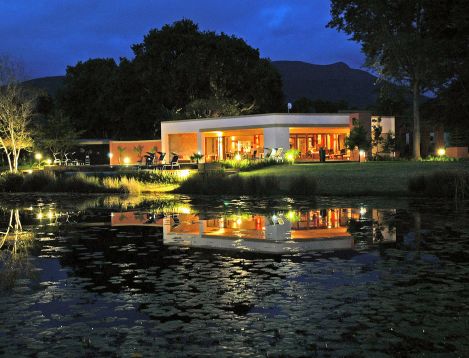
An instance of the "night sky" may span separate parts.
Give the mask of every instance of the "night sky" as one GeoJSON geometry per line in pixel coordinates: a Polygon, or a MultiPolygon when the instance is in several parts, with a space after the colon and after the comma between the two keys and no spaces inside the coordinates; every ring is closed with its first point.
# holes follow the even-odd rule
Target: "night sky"
{"type": "Polygon", "coordinates": [[[357,69],[363,64],[363,57],[357,44],[347,40],[347,36],[325,27],[330,17],[328,0],[241,0],[235,1],[209,0],[13,0],[0,0],[0,54],[10,56],[22,62],[28,78],[64,74],[67,65],[74,65],[77,61],[100,57],[132,57],[131,44],[141,42],[148,30],[184,18],[192,19],[204,30],[212,30],[235,35],[244,39],[252,46],[259,49],[262,57],[268,57],[274,60],[299,60],[319,64],[326,64],[342,61],[357,69]]]}

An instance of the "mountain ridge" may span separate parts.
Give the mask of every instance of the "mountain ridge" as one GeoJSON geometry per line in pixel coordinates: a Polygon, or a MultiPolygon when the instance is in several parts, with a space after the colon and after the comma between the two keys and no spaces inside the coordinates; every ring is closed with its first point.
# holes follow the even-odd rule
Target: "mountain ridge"
{"type": "MultiPolygon", "coordinates": [[[[344,62],[340,61],[335,63],[323,65],[314,64],[301,61],[281,61],[272,61],[272,65],[277,69],[282,78],[285,100],[289,102],[293,102],[297,99],[304,97],[314,100],[321,100],[335,102],[343,100],[347,102],[350,107],[361,109],[365,109],[375,104],[378,95],[379,85],[376,85],[378,78],[365,71],[352,68],[344,62]]],[[[25,85],[42,89],[49,93],[51,96],[55,96],[63,85],[65,76],[47,76],[33,79],[23,82],[25,85]]]]}

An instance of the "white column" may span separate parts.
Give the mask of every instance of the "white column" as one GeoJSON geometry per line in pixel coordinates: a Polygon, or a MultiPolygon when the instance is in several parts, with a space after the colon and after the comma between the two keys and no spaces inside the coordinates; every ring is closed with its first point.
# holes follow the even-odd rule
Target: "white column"
{"type": "MultiPolygon", "coordinates": [[[[284,152],[290,149],[289,142],[290,133],[288,127],[269,127],[263,129],[264,133],[264,148],[283,148],[284,152]]],[[[265,151],[264,155],[267,152],[265,151]]]]}

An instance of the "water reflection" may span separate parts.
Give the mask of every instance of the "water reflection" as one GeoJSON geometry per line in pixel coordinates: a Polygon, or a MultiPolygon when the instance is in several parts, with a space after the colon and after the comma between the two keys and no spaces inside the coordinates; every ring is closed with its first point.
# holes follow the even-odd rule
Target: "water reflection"
{"type": "Polygon", "coordinates": [[[34,268],[29,259],[29,251],[33,244],[34,235],[32,231],[24,230],[21,221],[19,209],[10,209],[3,216],[6,220],[4,231],[0,231],[0,290],[4,290],[13,288],[17,280],[22,279],[26,279],[32,277],[34,272],[34,268]]]}
{"type": "Polygon", "coordinates": [[[388,199],[365,200],[321,199],[314,203],[290,199],[210,199],[179,197],[134,199],[97,197],[81,199],[42,197],[1,202],[0,227],[2,242],[1,255],[8,259],[16,256],[15,268],[29,266],[29,270],[8,270],[8,260],[0,261],[0,323],[0,352],[6,356],[153,356],[156,351],[162,356],[416,356],[420,355],[463,356],[467,350],[469,250],[468,212],[429,203],[390,203],[388,199]]]}
{"type": "Polygon", "coordinates": [[[186,204],[177,210],[152,212],[131,211],[111,212],[111,222],[113,227],[132,226],[158,227],[163,229],[163,241],[165,245],[215,249],[227,249],[251,252],[279,254],[312,251],[335,250],[349,250],[354,248],[354,240],[350,232],[351,227],[362,226],[364,222],[371,222],[372,226],[368,228],[372,235],[372,242],[396,242],[396,230],[388,224],[395,213],[395,209],[372,209],[368,211],[363,208],[332,208],[300,210],[277,211],[272,214],[252,213],[209,213],[205,214],[193,213],[193,209],[186,204]]]}

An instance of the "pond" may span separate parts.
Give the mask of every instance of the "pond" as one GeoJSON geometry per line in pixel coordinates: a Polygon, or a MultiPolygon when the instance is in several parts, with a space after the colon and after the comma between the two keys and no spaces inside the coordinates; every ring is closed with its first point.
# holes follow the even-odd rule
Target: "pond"
{"type": "Polygon", "coordinates": [[[44,355],[89,356],[190,356],[203,355],[224,356],[408,356],[419,355],[464,356],[469,354],[469,209],[449,203],[408,199],[370,198],[318,198],[314,201],[292,198],[205,198],[173,196],[126,198],[122,197],[24,196],[19,195],[0,198],[0,354],[8,356],[44,355]]]}

